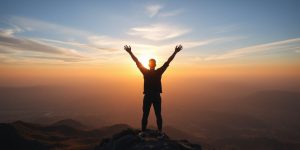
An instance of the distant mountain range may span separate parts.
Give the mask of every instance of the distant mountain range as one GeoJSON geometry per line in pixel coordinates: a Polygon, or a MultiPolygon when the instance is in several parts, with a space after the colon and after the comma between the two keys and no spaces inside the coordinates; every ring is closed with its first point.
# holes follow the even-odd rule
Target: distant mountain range
{"type": "MultiPolygon", "coordinates": [[[[215,148],[223,150],[226,149],[241,149],[245,150],[260,149],[296,149],[300,149],[300,93],[296,91],[274,90],[266,90],[262,91],[250,92],[246,95],[238,94],[235,98],[229,97],[225,97],[219,100],[195,98],[200,100],[188,101],[192,104],[187,105],[188,100],[184,101],[175,111],[167,112],[173,116],[167,116],[166,125],[173,125],[171,126],[166,126],[164,130],[173,139],[186,139],[191,142],[200,144],[205,149],[215,148]],[[199,101],[206,101],[206,104],[199,101]]],[[[62,90],[51,87],[23,87],[18,88],[0,87],[1,107],[0,120],[7,123],[0,124],[0,142],[1,146],[15,146],[29,147],[32,149],[49,149],[53,148],[72,149],[91,149],[98,144],[104,138],[110,137],[117,133],[131,127],[125,124],[119,124],[104,127],[101,125],[106,125],[113,124],[120,121],[114,117],[118,115],[109,116],[101,110],[109,105],[95,105],[99,111],[91,115],[82,113],[83,104],[77,104],[78,108],[70,107],[73,101],[63,100],[70,98],[62,90]],[[64,112],[75,112],[83,115],[83,117],[68,115],[64,112]],[[20,121],[9,123],[16,120],[26,120],[26,122],[20,121]],[[68,119],[60,120],[64,118],[76,118],[76,120],[68,119]]],[[[130,124],[135,125],[133,120],[130,124]]],[[[10,147],[9,149],[14,149],[14,147],[10,147]]]]}
{"type": "MultiPolygon", "coordinates": [[[[91,129],[79,122],[75,120],[69,119],[65,119],[50,125],[43,125],[18,121],[11,123],[0,123],[0,149],[15,150],[37,150],[60,149],[67,149],[86,150],[90,150],[99,147],[102,140],[107,138],[116,137],[112,135],[119,133],[119,132],[128,130],[137,132],[139,130],[133,129],[129,126],[125,124],[117,124],[110,126],[104,127],[97,129],[91,129]]],[[[185,140],[181,141],[170,140],[169,138],[164,142],[174,146],[178,146],[178,150],[194,150],[191,148],[187,148],[181,147],[187,144],[194,145],[185,140]]],[[[172,135],[178,137],[183,134],[185,138],[189,136],[187,134],[175,129],[176,128],[171,128],[168,132],[172,135]]],[[[157,141],[156,144],[161,144],[159,143],[163,141],[157,141]]],[[[125,149],[129,147],[124,147],[125,149]]],[[[199,149],[199,146],[196,148],[199,149]]]]}
{"type": "Polygon", "coordinates": [[[71,119],[65,119],[57,122],[51,125],[44,125],[29,123],[21,121],[17,121],[12,123],[0,123],[0,149],[7,149],[13,150],[28,149],[32,150],[49,149],[92,149],[102,138],[110,136],[125,129],[130,128],[128,125],[122,124],[105,127],[98,129],[90,129],[86,128],[86,126],[79,122],[71,119]]]}

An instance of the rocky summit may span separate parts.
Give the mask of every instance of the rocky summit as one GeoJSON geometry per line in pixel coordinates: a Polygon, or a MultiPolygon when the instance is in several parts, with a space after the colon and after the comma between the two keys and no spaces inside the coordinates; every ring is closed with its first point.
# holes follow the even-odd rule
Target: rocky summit
{"type": "Polygon", "coordinates": [[[166,135],[166,134],[163,136],[159,135],[156,131],[152,130],[150,130],[146,131],[145,135],[141,137],[139,134],[140,130],[129,129],[131,128],[124,130],[114,135],[110,138],[103,139],[94,149],[95,150],[200,150],[202,149],[200,145],[191,143],[186,140],[173,140],[166,135]]]}

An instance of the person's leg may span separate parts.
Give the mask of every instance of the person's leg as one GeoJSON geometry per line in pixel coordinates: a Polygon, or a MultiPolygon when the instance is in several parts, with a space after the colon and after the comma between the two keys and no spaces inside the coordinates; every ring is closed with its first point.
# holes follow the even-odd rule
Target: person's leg
{"type": "Polygon", "coordinates": [[[155,112],[156,117],[157,125],[159,131],[162,131],[162,125],[163,121],[162,123],[161,107],[161,97],[159,93],[157,96],[156,94],[154,101],[153,99],[153,104],[155,112]]]}
{"type": "Polygon", "coordinates": [[[144,96],[143,103],[143,110],[142,125],[142,131],[145,131],[147,127],[147,122],[151,106],[152,102],[151,104],[151,97],[149,95],[145,94],[144,96]]]}

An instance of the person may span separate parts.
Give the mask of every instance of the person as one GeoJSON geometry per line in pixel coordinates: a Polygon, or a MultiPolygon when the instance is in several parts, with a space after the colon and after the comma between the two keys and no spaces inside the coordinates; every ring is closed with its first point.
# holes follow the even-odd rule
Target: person
{"type": "Polygon", "coordinates": [[[155,70],[156,64],[156,60],[154,59],[150,59],[148,65],[150,69],[145,68],[142,64],[132,52],[130,46],[126,45],[125,44],[124,48],[130,55],[136,64],[138,68],[143,75],[144,79],[144,88],[143,95],[144,93],[143,106],[143,114],[141,123],[142,125],[142,130],[141,135],[144,135],[147,128],[147,127],[148,118],[150,110],[152,104],[153,105],[156,117],[157,126],[158,130],[159,133],[162,134],[162,124],[163,122],[161,112],[161,100],[162,86],[161,81],[162,75],[168,67],[170,63],[174,58],[177,53],[183,49],[182,45],[177,45],[174,52],[169,58],[160,68],[156,69],[155,70]]]}

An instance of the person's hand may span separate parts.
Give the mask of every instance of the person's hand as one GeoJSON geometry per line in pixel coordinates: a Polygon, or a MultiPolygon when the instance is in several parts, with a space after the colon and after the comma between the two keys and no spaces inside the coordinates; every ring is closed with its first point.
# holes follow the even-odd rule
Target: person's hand
{"type": "Polygon", "coordinates": [[[125,49],[129,54],[131,51],[131,47],[127,45],[125,45],[124,47],[124,51],[125,49]]]}
{"type": "Polygon", "coordinates": [[[183,46],[182,48],[182,45],[177,45],[175,48],[175,52],[177,53],[182,50],[183,46]]]}

